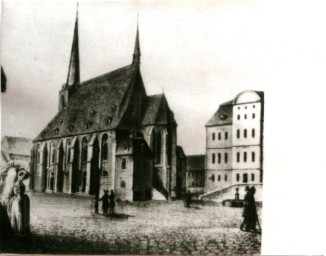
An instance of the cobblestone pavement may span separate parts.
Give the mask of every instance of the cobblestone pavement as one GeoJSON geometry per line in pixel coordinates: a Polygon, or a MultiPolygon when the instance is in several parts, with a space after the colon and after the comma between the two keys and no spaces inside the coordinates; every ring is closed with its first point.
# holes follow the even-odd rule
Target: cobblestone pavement
{"type": "Polygon", "coordinates": [[[112,217],[106,217],[102,215],[94,215],[90,199],[72,198],[53,195],[44,195],[36,194],[31,196],[31,234],[29,238],[25,239],[17,237],[6,242],[0,248],[1,252],[50,253],[117,254],[206,254],[210,255],[221,254],[259,254],[261,246],[261,235],[239,231],[241,220],[242,208],[232,208],[214,204],[195,204],[191,209],[183,208],[183,201],[163,202],[156,201],[137,203],[118,203],[116,209],[116,215],[112,217]]]}

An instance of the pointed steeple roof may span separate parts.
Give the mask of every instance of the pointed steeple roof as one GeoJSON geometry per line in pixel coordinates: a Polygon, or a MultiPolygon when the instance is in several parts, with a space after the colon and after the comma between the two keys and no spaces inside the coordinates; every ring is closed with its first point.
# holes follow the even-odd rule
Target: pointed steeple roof
{"type": "Polygon", "coordinates": [[[137,29],[135,45],[133,57],[133,62],[131,63],[136,64],[140,65],[138,64],[140,64],[140,58],[141,54],[139,40],[139,14],[137,14],[137,29]]]}
{"type": "Polygon", "coordinates": [[[78,3],[77,5],[77,11],[75,24],[73,40],[70,60],[68,74],[67,79],[66,86],[76,86],[79,84],[80,80],[80,74],[79,55],[79,46],[78,27],[78,3]]]}

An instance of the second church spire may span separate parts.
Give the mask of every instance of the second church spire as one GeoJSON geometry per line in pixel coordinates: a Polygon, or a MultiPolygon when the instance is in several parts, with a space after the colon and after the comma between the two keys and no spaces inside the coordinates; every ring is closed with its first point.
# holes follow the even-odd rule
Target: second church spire
{"type": "Polygon", "coordinates": [[[79,45],[78,26],[78,3],[77,6],[77,11],[75,23],[74,33],[72,46],[70,60],[68,74],[67,79],[66,86],[76,86],[79,84],[80,80],[80,72],[79,53],[79,45]]]}

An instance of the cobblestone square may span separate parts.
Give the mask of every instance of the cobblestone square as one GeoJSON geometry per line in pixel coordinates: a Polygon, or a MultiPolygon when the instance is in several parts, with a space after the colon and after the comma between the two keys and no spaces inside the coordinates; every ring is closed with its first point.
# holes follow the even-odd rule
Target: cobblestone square
{"type": "MultiPolygon", "coordinates": [[[[221,254],[259,254],[261,246],[261,235],[240,231],[239,226],[242,219],[242,208],[232,208],[210,203],[194,203],[190,209],[183,207],[183,202],[179,200],[170,202],[151,201],[136,203],[117,203],[115,217],[106,217],[102,215],[94,215],[91,199],[85,198],[73,198],[56,195],[32,194],[31,199],[31,236],[24,241],[23,238],[15,237],[3,243],[0,248],[2,252],[15,253],[54,253],[87,254],[206,254],[210,255],[221,254]]],[[[261,208],[258,208],[258,213],[261,218],[261,208]]]]}

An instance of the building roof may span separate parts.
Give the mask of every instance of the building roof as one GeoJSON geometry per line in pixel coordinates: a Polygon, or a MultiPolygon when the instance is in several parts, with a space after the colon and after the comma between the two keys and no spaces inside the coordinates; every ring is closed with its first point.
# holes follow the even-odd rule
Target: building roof
{"type": "Polygon", "coordinates": [[[231,101],[221,104],[216,112],[212,117],[207,123],[206,126],[225,125],[230,125],[232,124],[233,112],[233,108],[232,101],[231,101]]]}
{"type": "Polygon", "coordinates": [[[173,113],[170,109],[164,94],[159,94],[157,95],[147,96],[147,97],[143,99],[143,112],[142,125],[154,125],[152,124],[160,125],[167,124],[176,123],[174,117],[173,113]]]}
{"type": "Polygon", "coordinates": [[[182,159],[186,159],[186,156],[184,152],[183,147],[179,146],[177,146],[176,150],[177,158],[182,159]]]}
{"type": "MultiPolygon", "coordinates": [[[[223,125],[232,125],[233,111],[234,100],[231,100],[224,103],[220,104],[218,109],[208,122],[206,123],[206,127],[212,126],[223,125]]],[[[264,92],[262,91],[252,91],[259,95],[261,103],[262,102],[264,102],[264,92]]],[[[235,97],[237,98],[241,93],[245,93],[243,92],[242,92],[235,97]]]]}
{"type": "Polygon", "coordinates": [[[10,154],[24,156],[30,156],[30,152],[32,148],[33,144],[33,140],[31,139],[20,137],[16,137],[4,136],[1,141],[1,152],[4,157],[8,160],[10,159],[10,154]]]}
{"type": "Polygon", "coordinates": [[[204,171],[205,169],[205,155],[191,155],[187,156],[187,171],[204,171]]]}
{"type": "Polygon", "coordinates": [[[125,109],[126,99],[131,86],[134,82],[139,69],[139,65],[129,65],[124,67],[86,81],[82,83],[77,87],[69,100],[66,108],[61,110],[49,123],[36,138],[35,141],[43,140],[99,131],[113,129],[117,128],[123,116],[125,109]]]}

